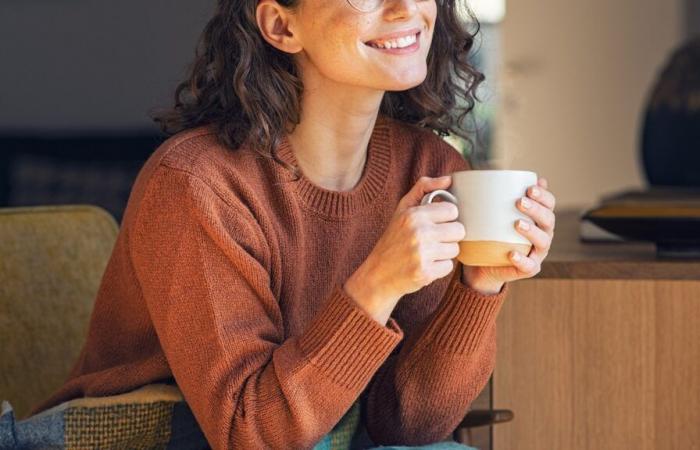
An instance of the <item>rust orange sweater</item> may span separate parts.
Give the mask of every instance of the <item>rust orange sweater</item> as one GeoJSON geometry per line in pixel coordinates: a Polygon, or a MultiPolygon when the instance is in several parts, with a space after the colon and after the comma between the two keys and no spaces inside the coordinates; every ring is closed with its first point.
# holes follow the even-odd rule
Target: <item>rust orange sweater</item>
{"type": "MultiPolygon", "coordinates": [[[[373,320],[344,292],[342,285],[367,256],[387,226],[400,198],[424,175],[438,176],[469,167],[460,154],[430,131],[379,116],[370,139],[366,166],[358,185],[350,192],[327,191],[303,177],[295,182],[287,169],[245,147],[232,151],[219,144],[211,127],[202,127],[176,134],[159,147],[145,164],[135,181],[117,240],[98,293],[86,343],[68,380],[59,391],[34,409],[34,413],[75,397],[114,395],[146,384],[174,378],[212,447],[216,449],[310,448],[328,433],[361,395],[366,430],[376,444],[419,444],[442,440],[454,429],[489,378],[495,363],[495,320],[509,286],[496,295],[482,295],[461,283],[459,263],[452,274],[402,298],[386,327],[373,320]]],[[[296,165],[294,154],[286,137],[278,149],[281,159],[296,165]]]]}

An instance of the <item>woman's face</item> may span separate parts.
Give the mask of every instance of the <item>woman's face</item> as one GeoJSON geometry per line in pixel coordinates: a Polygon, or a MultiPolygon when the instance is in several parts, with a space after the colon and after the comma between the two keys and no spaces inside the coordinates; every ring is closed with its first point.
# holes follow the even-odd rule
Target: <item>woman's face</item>
{"type": "Polygon", "coordinates": [[[301,48],[295,55],[304,75],[309,69],[329,80],[337,83],[386,91],[400,91],[409,89],[422,83],[427,75],[427,56],[430,48],[437,11],[435,0],[386,0],[376,11],[365,13],[356,10],[345,0],[301,0],[300,6],[293,15],[291,29],[301,48]]]}

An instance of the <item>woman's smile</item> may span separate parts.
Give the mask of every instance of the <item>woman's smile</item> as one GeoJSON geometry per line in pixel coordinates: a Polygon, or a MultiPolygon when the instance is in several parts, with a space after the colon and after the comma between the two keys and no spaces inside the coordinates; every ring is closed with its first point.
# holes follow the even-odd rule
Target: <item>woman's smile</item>
{"type": "MultiPolygon", "coordinates": [[[[301,81],[307,89],[317,89],[322,85],[328,87],[333,98],[338,98],[342,89],[349,98],[356,98],[357,90],[374,95],[381,92],[395,92],[406,91],[420,85],[426,80],[428,56],[437,15],[437,0],[410,0],[383,2],[380,8],[368,13],[360,12],[344,1],[310,0],[300,1],[297,8],[285,9],[275,0],[259,0],[258,11],[262,12],[260,29],[273,31],[264,34],[275,47],[291,55],[300,75],[301,81]],[[267,18],[263,12],[269,8],[267,18]]],[[[379,96],[374,101],[382,101],[379,96]]]]}
{"type": "Polygon", "coordinates": [[[411,31],[411,34],[404,33],[398,37],[392,38],[384,38],[366,42],[365,45],[383,53],[398,55],[414,53],[420,49],[420,43],[421,31],[411,31]]]}

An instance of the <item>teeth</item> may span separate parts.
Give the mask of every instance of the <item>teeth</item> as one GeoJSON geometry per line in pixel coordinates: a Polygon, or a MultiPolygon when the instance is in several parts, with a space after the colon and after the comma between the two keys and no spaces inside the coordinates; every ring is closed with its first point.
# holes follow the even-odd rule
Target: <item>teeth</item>
{"type": "Polygon", "coordinates": [[[382,42],[376,43],[370,43],[371,46],[377,48],[383,48],[387,49],[396,48],[404,48],[413,45],[417,39],[417,35],[410,35],[412,36],[407,36],[399,38],[395,40],[388,41],[381,43],[382,42]]]}

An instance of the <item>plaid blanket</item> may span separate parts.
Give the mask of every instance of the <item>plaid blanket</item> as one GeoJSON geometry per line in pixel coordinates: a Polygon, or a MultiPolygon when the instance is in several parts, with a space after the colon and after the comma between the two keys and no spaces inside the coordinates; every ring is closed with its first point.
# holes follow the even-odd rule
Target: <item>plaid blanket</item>
{"type": "MultiPolygon", "coordinates": [[[[20,421],[16,421],[11,405],[4,400],[0,406],[0,449],[100,449],[104,448],[127,449],[155,449],[182,450],[210,448],[193,415],[177,386],[165,384],[149,384],[134,391],[114,396],[81,398],[65,402],[41,413],[20,421]]],[[[357,401],[334,429],[315,446],[313,450],[348,450],[360,419],[360,409],[357,401]]]]}
{"type": "MultiPolygon", "coordinates": [[[[166,384],[150,384],[124,394],[102,397],[89,397],[71,400],[23,420],[16,422],[12,406],[6,401],[0,402],[0,449],[50,449],[54,450],[75,449],[154,449],[177,450],[204,449],[210,448],[194,416],[176,385],[166,384]]],[[[337,425],[314,446],[313,450],[355,450],[359,449],[382,450],[478,450],[452,441],[447,441],[423,446],[409,447],[403,446],[375,447],[369,438],[361,422],[360,405],[359,399],[351,407],[337,425]]]]}

